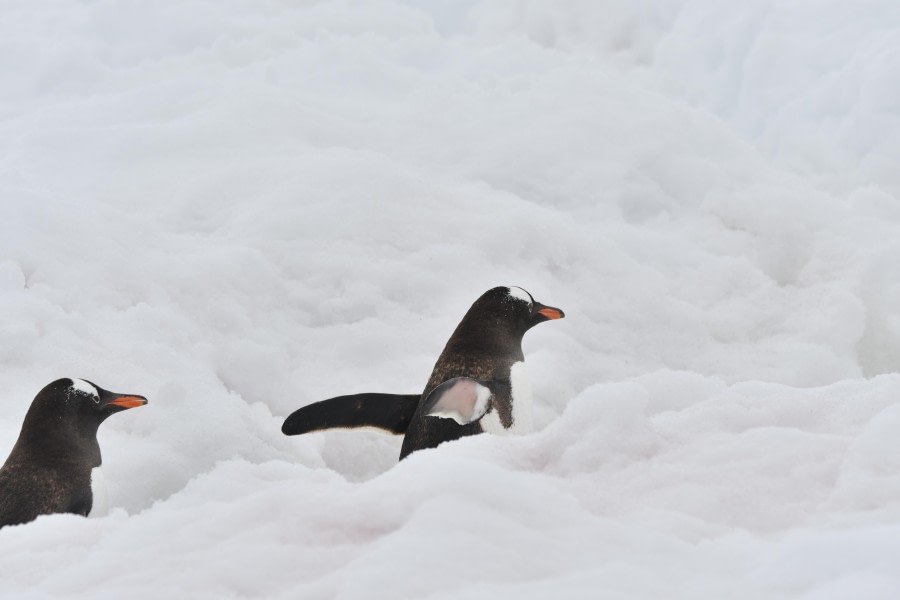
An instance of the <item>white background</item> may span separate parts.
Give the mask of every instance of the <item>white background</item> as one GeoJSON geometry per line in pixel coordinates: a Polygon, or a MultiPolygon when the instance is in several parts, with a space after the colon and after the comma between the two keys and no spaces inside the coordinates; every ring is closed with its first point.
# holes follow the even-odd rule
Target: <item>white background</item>
{"type": "Polygon", "coordinates": [[[816,598],[900,598],[900,281],[900,5],[894,0],[720,0],[244,1],[6,0],[0,10],[0,453],[11,449],[32,396],[56,377],[82,377],[116,392],[144,393],[151,404],[110,418],[99,430],[112,515],[95,521],[62,514],[0,531],[0,595],[21,598],[816,598]],[[400,439],[366,430],[284,438],[280,422],[295,408],[329,396],[365,391],[420,392],[449,334],[474,299],[494,285],[519,285],[568,316],[531,330],[523,344],[535,393],[537,432],[520,438],[472,437],[396,462],[400,439]]]}

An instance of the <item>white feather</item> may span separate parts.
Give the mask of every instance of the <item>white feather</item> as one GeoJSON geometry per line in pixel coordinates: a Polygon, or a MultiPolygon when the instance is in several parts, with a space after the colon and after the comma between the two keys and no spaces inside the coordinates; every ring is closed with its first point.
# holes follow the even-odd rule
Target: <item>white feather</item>
{"type": "Polygon", "coordinates": [[[533,394],[524,361],[520,361],[513,364],[510,371],[510,375],[512,402],[513,425],[509,432],[520,434],[528,433],[534,430],[533,415],[533,394]]]}
{"type": "Polygon", "coordinates": [[[446,390],[443,396],[428,414],[428,416],[452,419],[462,426],[478,420],[488,411],[491,394],[489,389],[473,380],[459,380],[451,390],[446,390]]]}
{"type": "Polygon", "coordinates": [[[533,399],[531,387],[523,360],[513,364],[510,370],[512,425],[508,428],[504,427],[496,410],[493,408],[479,421],[484,432],[501,435],[516,434],[524,434],[533,431],[533,399]]]}
{"type": "Polygon", "coordinates": [[[72,378],[71,381],[72,382],[71,387],[75,390],[86,394],[95,397],[100,397],[96,387],[85,381],[84,380],[72,378]]]}
{"type": "Polygon", "coordinates": [[[509,296],[516,299],[521,300],[525,302],[530,305],[532,304],[532,300],[530,294],[522,288],[515,286],[509,286],[509,296]]]}
{"type": "Polygon", "coordinates": [[[92,469],[91,476],[91,487],[93,499],[92,502],[92,507],[87,517],[93,518],[106,516],[109,511],[107,493],[102,468],[99,466],[92,469]]]}

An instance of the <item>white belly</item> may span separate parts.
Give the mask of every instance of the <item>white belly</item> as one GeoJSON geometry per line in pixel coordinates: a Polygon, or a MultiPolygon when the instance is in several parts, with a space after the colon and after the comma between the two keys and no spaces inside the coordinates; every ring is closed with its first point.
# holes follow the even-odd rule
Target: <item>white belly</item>
{"type": "Polygon", "coordinates": [[[108,500],[102,468],[98,466],[92,469],[91,476],[91,486],[93,499],[91,510],[88,515],[89,518],[102,517],[108,515],[108,500]]]}
{"type": "Polygon", "coordinates": [[[510,376],[512,403],[512,415],[513,421],[511,427],[507,429],[503,426],[495,409],[491,409],[480,421],[483,430],[488,433],[504,435],[511,434],[523,434],[533,431],[533,399],[532,392],[525,368],[524,362],[520,361],[513,364],[510,371],[510,376]]]}

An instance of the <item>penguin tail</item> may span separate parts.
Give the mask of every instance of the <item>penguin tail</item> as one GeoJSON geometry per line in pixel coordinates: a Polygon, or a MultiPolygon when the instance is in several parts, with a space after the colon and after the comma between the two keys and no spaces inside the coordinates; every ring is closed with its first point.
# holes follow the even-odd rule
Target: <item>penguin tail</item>
{"type": "Polygon", "coordinates": [[[394,434],[404,434],[409,426],[421,398],[418,394],[412,395],[377,393],[364,393],[337,397],[317,402],[298,409],[286,418],[282,427],[282,432],[289,436],[335,428],[350,428],[373,427],[385,430],[394,434]]]}

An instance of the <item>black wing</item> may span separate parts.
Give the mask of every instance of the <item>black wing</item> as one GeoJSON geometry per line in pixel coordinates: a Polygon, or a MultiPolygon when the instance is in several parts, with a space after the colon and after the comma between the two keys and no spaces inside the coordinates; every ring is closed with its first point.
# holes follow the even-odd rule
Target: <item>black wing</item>
{"type": "Polygon", "coordinates": [[[282,432],[286,435],[297,435],[309,432],[337,428],[375,427],[397,434],[404,434],[407,429],[419,403],[421,396],[417,394],[411,395],[376,393],[363,393],[332,398],[308,405],[297,410],[287,417],[282,427],[282,432]]]}

